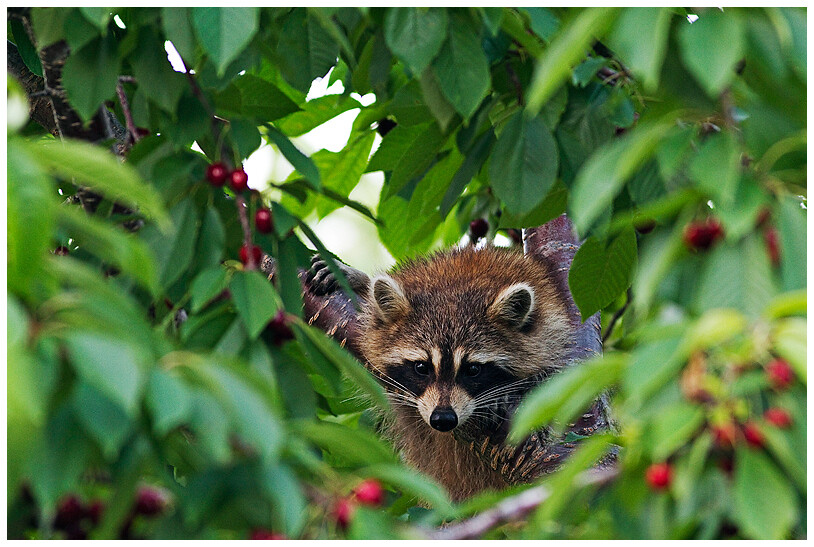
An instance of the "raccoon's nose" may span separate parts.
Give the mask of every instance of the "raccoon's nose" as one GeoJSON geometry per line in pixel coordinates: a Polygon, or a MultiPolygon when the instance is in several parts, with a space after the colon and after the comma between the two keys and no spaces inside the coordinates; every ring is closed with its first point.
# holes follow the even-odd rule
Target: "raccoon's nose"
{"type": "Polygon", "coordinates": [[[432,413],[430,417],[430,425],[435,429],[444,432],[449,431],[456,427],[458,420],[457,416],[454,410],[450,408],[436,408],[432,413]]]}

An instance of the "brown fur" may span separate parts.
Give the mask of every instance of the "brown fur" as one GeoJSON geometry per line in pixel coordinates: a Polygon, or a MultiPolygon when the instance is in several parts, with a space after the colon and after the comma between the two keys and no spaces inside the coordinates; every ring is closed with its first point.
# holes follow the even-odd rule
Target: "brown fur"
{"type": "MultiPolygon", "coordinates": [[[[489,247],[477,250],[469,247],[444,252],[406,264],[394,270],[389,277],[374,279],[362,312],[362,349],[369,367],[381,377],[392,367],[401,366],[410,353],[431,355],[437,347],[459,348],[458,352],[499,356],[494,362],[520,380],[563,365],[572,330],[566,311],[564,295],[552,280],[550,265],[508,249],[489,247]],[[528,314],[516,317],[509,304],[514,296],[528,303],[529,288],[534,293],[533,306],[528,314]]],[[[393,396],[395,412],[387,421],[386,432],[394,441],[407,463],[433,477],[448,489],[454,499],[463,499],[484,489],[504,487],[506,483],[450,432],[440,432],[431,428],[413,406],[397,403],[407,391],[385,381],[386,387],[393,396]]]]}

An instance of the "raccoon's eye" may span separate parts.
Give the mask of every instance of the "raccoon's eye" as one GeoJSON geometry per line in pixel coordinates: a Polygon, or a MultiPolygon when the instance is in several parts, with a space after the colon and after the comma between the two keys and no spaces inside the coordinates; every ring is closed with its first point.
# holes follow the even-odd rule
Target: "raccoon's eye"
{"type": "Polygon", "coordinates": [[[465,367],[464,372],[466,376],[470,377],[474,377],[478,375],[481,371],[481,365],[477,363],[471,363],[465,367]]]}
{"type": "Polygon", "coordinates": [[[424,376],[429,375],[430,371],[427,363],[418,361],[414,363],[414,371],[418,374],[424,376]]]}

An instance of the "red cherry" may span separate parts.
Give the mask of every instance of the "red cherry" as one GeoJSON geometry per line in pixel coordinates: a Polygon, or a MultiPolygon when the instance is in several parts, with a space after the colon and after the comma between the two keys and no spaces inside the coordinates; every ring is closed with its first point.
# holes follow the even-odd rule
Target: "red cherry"
{"type": "Polygon", "coordinates": [[[248,177],[246,173],[241,167],[232,171],[229,176],[230,184],[231,187],[234,191],[239,193],[245,191],[248,187],[247,185],[248,177]]]}
{"type": "Polygon", "coordinates": [[[226,167],[223,163],[217,162],[208,166],[206,172],[206,179],[214,186],[222,186],[226,180],[228,172],[226,167]]]}
{"type": "Polygon", "coordinates": [[[747,422],[743,427],[743,431],[744,437],[748,445],[755,448],[762,448],[764,444],[764,435],[757,426],[757,425],[752,422],[747,422]]]}
{"type": "Polygon", "coordinates": [[[376,506],[380,506],[384,500],[384,491],[379,481],[372,479],[368,479],[359,484],[354,491],[356,498],[361,505],[376,506]]]}
{"type": "Polygon", "coordinates": [[[730,422],[726,424],[713,426],[712,431],[713,437],[715,444],[721,448],[729,448],[735,445],[737,435],[737,431],[733,423],[730,422]]]}
{"type": "Polygon", "coordinates": [[[141,127],[136,127],[136,132],[139,138],[143,138],[148,136],[152,133],[149,129],[141,127]]]}
{"type": "Polygon", "coordinates": [[[690,249],[697,250],[705,250],[710,248],[717,240],[722,238],[724,234],[723,227],[717,219],[711,218],[703,222],[698,221],[688,224],[685,228],[683,236],[684,242],[690,249]]]}
{"type": "Polygon", "coordinates": [[[780,258],[779,235],[777,228],[773,227],[768,227],[764,233],[764,240],[766,245],[767,253],[774,267],[778,267],[780,264],[780,258]]]}
{"type": "Polygon", "coordinates": [[[64,530],[79,522],[85,516],[85,509],[81,501],[76,495],[70,494],[61,499],[58,505],[56,517],[54,523],[55,528],[64,530]]]}
{"type": "Polygon", "coordinates": [[[290,327],[291,321],[285,312],[281,309],[276,314],[272,320],[268,324],[268,328],[272,336],[273,344],[277,346],[281,345],[286,341],[294,339],[294,334],[290,327]]]}
{"type": "Polygon", "coordinates": [[[103,513],[105,509],[105,505],[103,501],[99,500],[94,500],[87,508],[87,515],[93,524],[96,525],[100,522],[103,513]]]}
{"type": "MultiPolygon", "coordinates": [[[[262,257],[262,251],[260,247],[255,245],[251,250],[255,265],[259,265],[261,261],[262,257]]],[[[248,248],[245,244],[240,248],[239,255],[240,259],[243,264],[246,265],[248,264],[249,256],[249,252],[248,248]]]]}
{"type": "Polygon", "coordinates": [[[672,469],[670,465],[666,463],[657,463],[649,466],[646,471],[645,478],[650,487],[655,490],[662,490],[668,488],[672,480],[672,469]]]}
{"type": "Polygon", "coordinates": [[[161,514],[164,510],[168,502],[166,494],[157,488],[151,487],[140,487],[137,493],[135,512],[145,516],[153,516],[161,514]]]}
{"type": "Polygon", "coordinates": [[[794,376],[793,372],[787,361],[778,358],[771,361],[766,368],[768,378],[771,385],[777,389],[785,389],[792,383],[794,376]]]}
{"type": "Polygon", "coordinates": [[[336,503],[333,509],[332,513],[334,520],[339,527],[344,530],[349,526],[355,509],[354,503],[350,500],[346,498],[341,498],[336,503]]]}
{"type": "Polygon", "coordinates": [[[262,233],[269,233],[272,231],[273,227],[271,212],[268,208],[261,208],[256,211],[255,218],[255,224],[258,230],[262,233]]]}
{"type": "Polygon", "coordinates": [[[264,529],[256,529],[251,532],[249,539],[254,540],[284,540],[289,539],[283,534],[274,532],[264,529]]]}
{"type": "Polygon", "coordinates": [[[59,246],[53,251],[55,255],[64,256],[68,255],[69,254],[69,250],[67,247],[63,246],[59,246]]]}
{"type": "Polygon", "coordinates": [[[764,419],[769,423],[781,429],[785,429],[791,426],[792,422],[791,415],[784,409],[777,407],[768,408],[764,413],[764,419]]]}
{"type": "Polygon", "coordinates": [[[488,233],[489,225],[487,221],[483,218],[479,218],[471,221],[469,228],[473,240],[477,240],[483,237],[488,233]]]}

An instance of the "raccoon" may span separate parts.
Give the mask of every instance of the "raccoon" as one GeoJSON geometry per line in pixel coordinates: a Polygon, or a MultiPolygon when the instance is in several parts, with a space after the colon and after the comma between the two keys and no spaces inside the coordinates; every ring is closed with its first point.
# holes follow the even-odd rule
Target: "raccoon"
{"type": "MultiPolygon", "coordinates": [[[[551,266],[542,259],[527,257],[511,249],[462,247],[414,260],[373,278],[350,268],[345,270],[352,287],[361,297],[361,350],[369,370],[382,382],[394,410],[383,422],[383,429],[408,463],[446,486],[454,500],[463,499],[483,490],[508,486],[505,479],[481,460],[459,434],[465,427],[481,427],[492,420],[506,420],[497,407],[516,402],[525,392],[564,364],[573,332],[563,289],[554,282],[551,266]]],[[[323,264],[317,263],[310,276],[315,286],[327,292],[337,286],[323,264]]]]}

